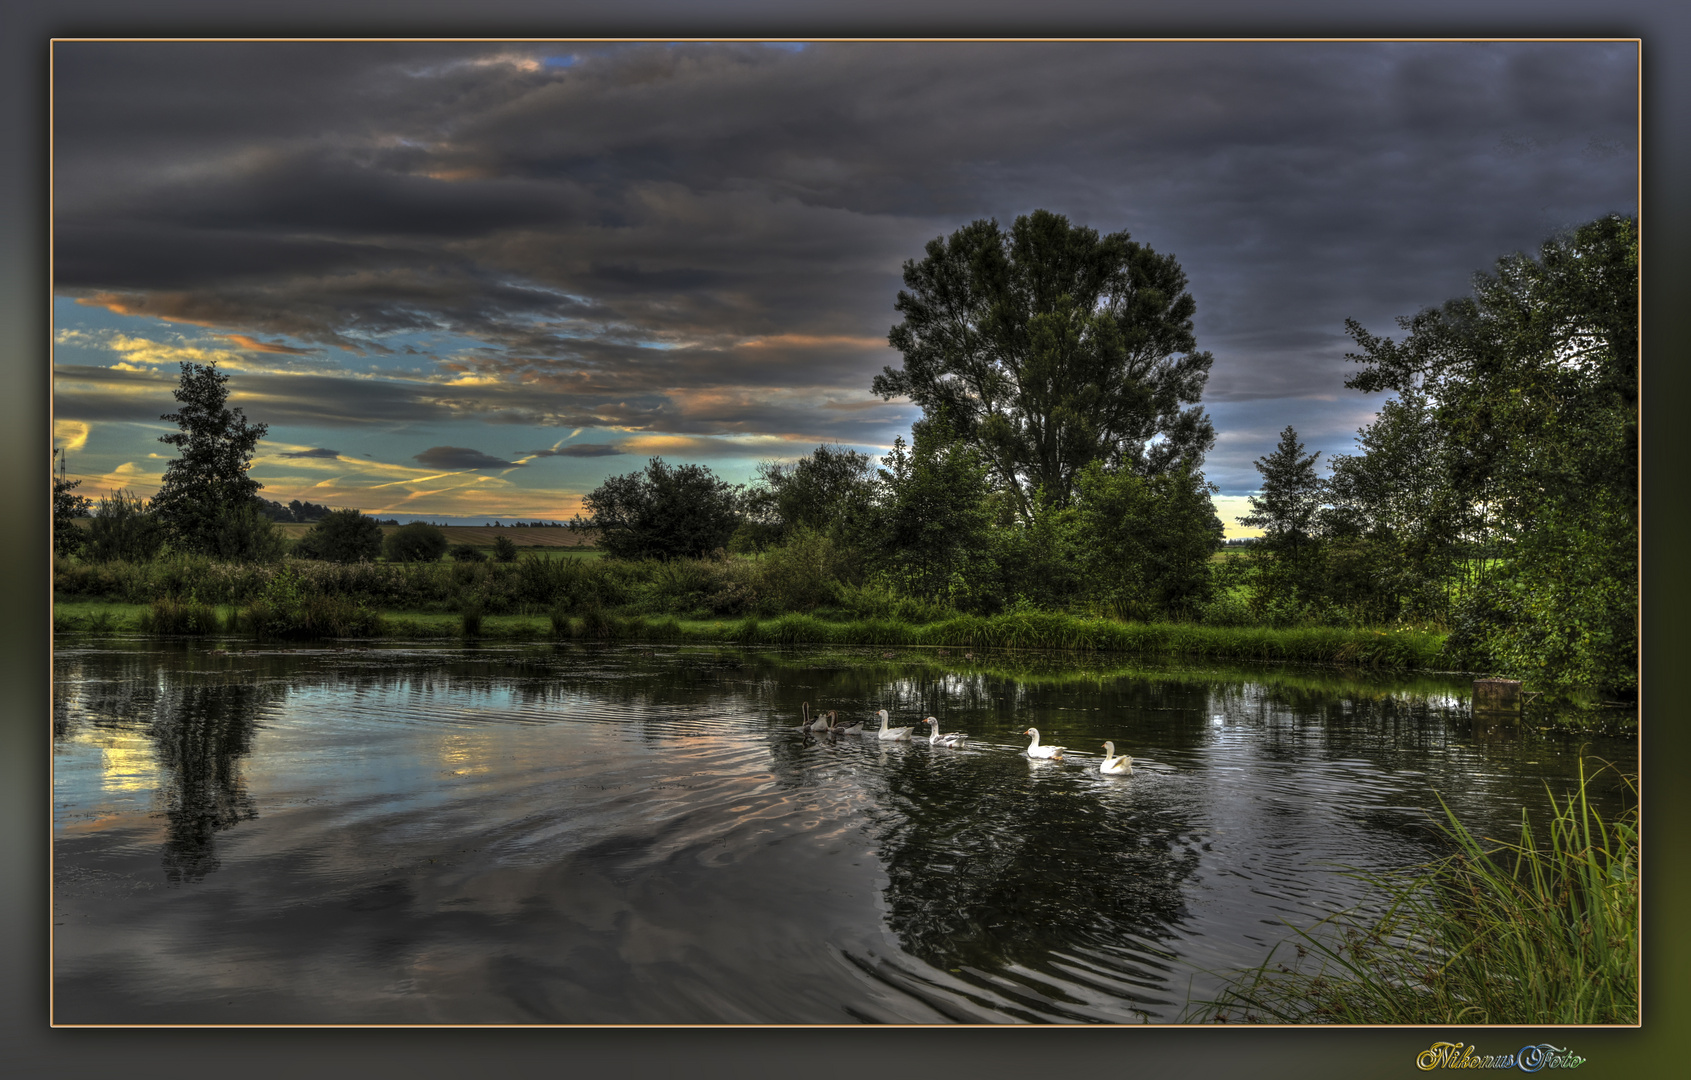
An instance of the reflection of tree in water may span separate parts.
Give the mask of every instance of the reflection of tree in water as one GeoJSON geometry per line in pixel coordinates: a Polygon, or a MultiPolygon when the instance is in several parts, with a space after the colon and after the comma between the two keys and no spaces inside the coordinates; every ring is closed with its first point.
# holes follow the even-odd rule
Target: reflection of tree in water
{"type": "Polygon", "coordinates": [[[277,699],[285,691],[277,684],[258,684],[246,679],[223,681],[215,677],[191,677],[167,688],[161,696],[149,732],[156,742],[159,761],[170,771],[164,794],[168,824],[163,860],[166,877],[174,884],[197,881],[218,868],[214,844],[215,834],[257,816],[253,801],[245,790],[237,759],[249,753],[260,707],[277,699]]]}
{"type": "Polygon", "coordinates": [[[214,851],[214,835],[256,815],[253,799],[245,792],[238,759],[249,753],[260,710],[286,696],[286,657],[233,658],[192,648],[148,647],[136,649],[110,648],[82,651],[69,650],[54,659],[54,737],[68,739],[82,728],[110,736],[126,732],[148,736],[167,778],[158,794],[168,822],[162,862],[167,879],[176,884],[199,880],[219,866],[214,851]]]}
{"type": "Polygon", "coordinates": [[[1128,786],[1099,788],[1096,778],[1062,774],[1056,767],[1010,759],[993,762],[936,757],[921,747],[889,757],[880,794],[879,853],[889,879],[885,894],[889,926],[910,954],[970,981],[986,983],[976,972],[1029,985],[1044,1001],[1041,1011],[1062,1010],[1063,986],[1075,983],[1075,955],[1086,954],[1088,964],[1111,971],[1111,995],[1164,1004],[1169,955],[1155,947],[1185,913],[1181,884],[1197,868],[1197,853],[1182,847],[1178,815],[1158,814],[1152,806],[1135,806],[1128,786]],[[1124,991],[1122,983],[1138,985],[1139,991],[1124,991]]]}

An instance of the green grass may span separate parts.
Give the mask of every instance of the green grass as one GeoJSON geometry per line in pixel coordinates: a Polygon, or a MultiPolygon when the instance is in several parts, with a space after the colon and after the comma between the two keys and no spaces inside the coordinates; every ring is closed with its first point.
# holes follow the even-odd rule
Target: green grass
{"type": "MultiPolygon", "coordinates": [[[[1218,999],[1197,1004],[1194,1019],[1306,1023],[1437,1025],[1512,1024],[1632,1024],[1639,1020],[1639,838],[1635,808],[1613,821],[1604,821],[1588,802],[1589,782],[1581,761],[1579,789],[1560,798],[1549,794],[1548,845],[1541,846],[1524,809],[1519,839],[1511,844],[1474,836],[1446,806],[1441,830],[1453,849],[1450,856],[1412,871],[1384,876],[1354,871],[1349,875],[1374,887],[1388,901],[1384,914],[1370,918],[1346,911],[1295,935],[1293,963],[1277,960],[1278,945],[1260,967],[1241,974],[1218,999]]],[[[1636,788],[1625,778],[1636,807],[1636,788]]]]}
{"type": "MultiPolygon", "coordinates": [[[[747,645],[818,645],[1043,650],[1110,653],[1205,660],[1241,660],[1339,664],[1407,670],[1433,668],[1442,647],[1443,635],[1417,630],[1377,631],[1319,627],[1286,629],[1213,627],[1176,623],[1131,623],[1050,613],[1022,613],[987,617],[963,615],[924,624],[885,618],[833,621],[799,613],[767,619],[678,619],[672,616],[623,616],[592,608],[552,618],[548,615],[482,615],[478,635],[485,638],[532,639],[560,636],[615,640],[669,640],[747,645]]],[[[87,630],[96,612],[105,612],[112,629],[139,630],[148,605],[63,600],[55,606],[55,630],[87,630]]],[[[386,637],[441,637],[463,632],[462,615],[452,613],[426,614],[383,609],[386,637]]]]}

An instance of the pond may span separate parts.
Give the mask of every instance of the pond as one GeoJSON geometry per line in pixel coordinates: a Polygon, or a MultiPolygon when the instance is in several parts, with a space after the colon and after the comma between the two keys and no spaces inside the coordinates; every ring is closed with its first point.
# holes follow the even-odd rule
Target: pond
{"type": "Polygon", "coordinates": [[[58,1023],[1170,1023],[1292,932],[1367,896],[1341,866],[1379,870],[1416,864],[1441,849],[1430,825],[1440,794],[1473,830],[1513,837],[1523,811],[1568,788],[1582,752],[1636,769],[1636,742],[1474,725],[1464,680],[1276,667],[1149,666],[1110,670],[1024,656],[588,645],[267,647],[61,636],[54,660],[54,1017],[58,1023]],[[931,715],[972,738],[960,749],[798,731],[805,704],[856,720],[886,708],[901,726],[931,715]],[[1027,758],[1027,727],[1068,749],[1061,762],[1027,758]],[[1127,776],[1099,774],[1104,739],[1136,759],[1127,776]]]}

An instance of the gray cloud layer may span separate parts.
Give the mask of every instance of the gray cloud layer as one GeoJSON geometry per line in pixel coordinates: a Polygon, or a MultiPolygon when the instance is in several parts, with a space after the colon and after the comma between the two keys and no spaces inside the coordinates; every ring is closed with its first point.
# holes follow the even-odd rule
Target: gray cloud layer
{"type": "Polygon", "coordinates": [[[502,469],[522,467],[520,463],[500,459],[476,450],[450,446],[439,446],[430,448],[416,455],[414,460],[430,468],[461,470],[502,469]]]}
{"type": "MultiPolygon", "coordinates": [[[[1106,232],[1121,229],[1182,261],[1198,304],[1198,345],[1215,353],[1210,402],[1279,406],[1285,420],[1319,427],[1320,397],[1345,397],[1344,317],[1390,331],[1390,319],[1462,292],[1469,274],[1570,224],[1635,207],[1636,53],[1628,43],[818,43],[799,53],[755,45],[85,43],[55,47],[55,254],[59,291],[128,310],[379,354],[399,331],[450,331],[483,344],[454,368],[525,392],[336,387],[319,405],[366,420],[404,413],[684,433],[838,431],[763,394],[704,391],[806,386],[861,400],[874,373],[898,357],[884,346],[902,261],[971,219],[1048,208],[1106,232]]],[[[1254,486],[1249,461],[1271,448],[1276,422],[1265,442],[1218,446],[1210,471],[1228,489],[1254,486]]],[[[297,381],[283,397],[295,403],[327,389],[297,381]]]]}

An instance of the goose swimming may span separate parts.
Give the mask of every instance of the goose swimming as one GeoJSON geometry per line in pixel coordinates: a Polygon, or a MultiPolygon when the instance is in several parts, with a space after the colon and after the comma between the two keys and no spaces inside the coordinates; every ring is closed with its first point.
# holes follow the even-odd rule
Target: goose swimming
{"type": "Polygon", "coordinates": [[[928,717],[923,722],[933,726],[929,739],[930,745],[950,747],[962,747],[968,737],[965,733],[955,733],[941,734],[939,730],[939,723],[935,717],[928,717]]]}
{"type": "Polygon", "coordinates": [[[1107,741],[1102,744],[1106,750],[1106,757],[1100,765],[1099,771],[1104,774],[1128,774],[1132,772],[1132,757],[1128,755],[1116,755],[1113,742],[1107,741]]]}
{"type": "Polygon", "coordinates": [[[889,728],[889,713],[884,709],[877,712],[881,722],[881,727],[878,733],[878,738],[883,741],[909,741],[912,727],[889,728]]]}
{"type": "Polygon", "coordinates": [[[1058,746],[1041,746],[1040,741],[1040,735],[1037,728],[1030,728],[1022,733],[1032,735],[1032,741],[1026,752],[1029,758],[1061,760],[1064,747],[1058,746]]]}

